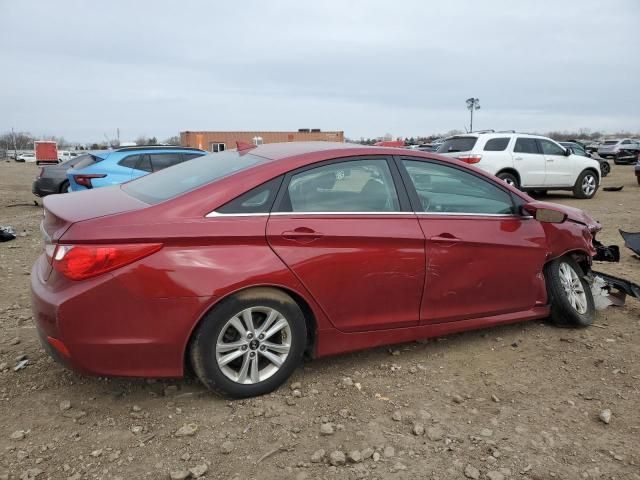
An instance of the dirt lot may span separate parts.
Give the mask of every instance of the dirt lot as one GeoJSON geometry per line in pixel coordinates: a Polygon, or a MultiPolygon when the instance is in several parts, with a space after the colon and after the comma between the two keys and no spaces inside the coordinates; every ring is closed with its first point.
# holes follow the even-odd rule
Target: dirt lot
{"type": "MultiPolygon", "coordinates": [[[[202,474],[207,478],[242,479],[259,478],[480,479],[640,479],[640,302],[630,298],[625,306],[600,312],[595,326],[582,330],[560,329],[538,321],[313,361],[297,371],[291,382],[272,395],[245,401],[228,401],[209,394],[194,380],[158,381],[88,378],[69,372],[51,361],[38,344],[31,317],[28,284],[31,265],[43,249],[38,227],[42,214],[29,189],[37,169],[34,164],[1,163],[0,168],[0,225],[12,225],[20,235],[16,240],[0,244],[0,465],[0,478],[104,479],[163,478],[202,474]],[[603,408],[613,412],[609,425],[598,419],[603,408]],[[25,369],[13,371],[23,354],[29,360],[25,369]]],[[[631,166],[614,166],[604,185],[624,185],[623,192],[599,192],[593,200],[576,200],[563,192],[544,199],[583,208],[603,222],[602,242],[622,244],[617,229],[640,231],[639,190],[631,166]]],[[[640,283],[640,261],[622,247],[622,263],[595,267],[640,283]]]]}

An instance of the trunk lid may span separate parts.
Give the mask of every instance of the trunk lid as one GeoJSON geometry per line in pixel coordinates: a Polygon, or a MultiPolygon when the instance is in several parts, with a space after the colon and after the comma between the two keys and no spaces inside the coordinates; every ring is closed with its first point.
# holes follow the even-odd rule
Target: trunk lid
{"type": "Polygon", "coordinates": [[[44,198],[44,219],[42,225],[43,236],[45,236],[45,242],[57,243],[66,230],[73,224],[81,221],[141,209],[149,206],[149,205],[123,192],[119,186],[107,187],[57,195],[51,195],[44,198]]]}

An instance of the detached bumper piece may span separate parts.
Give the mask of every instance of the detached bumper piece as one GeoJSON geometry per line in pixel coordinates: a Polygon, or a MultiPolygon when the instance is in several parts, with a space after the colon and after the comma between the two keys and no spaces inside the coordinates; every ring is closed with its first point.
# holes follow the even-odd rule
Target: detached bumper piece
{"type": "Polygon", "coordinates": [[[624,279],[593,270],[590,272],[592,289],[598,289],[594,296],[594,300],[598,297],[606,297],[608,304],[606,301],[602,302],[600,309],[612,304],[617,305],[623,305],[627,295],[640,300],[640,285],[634,283],[624,279]],[[611,292],[613,288],[617,292],[611,292]]]}
{"type": "Polygon", "coordinates": [[[640,256],[640,232],[626,232],[622,230],[619,230],[620,235],[623,237],[626,247],[633,251],[636,255],[640,256]]]}

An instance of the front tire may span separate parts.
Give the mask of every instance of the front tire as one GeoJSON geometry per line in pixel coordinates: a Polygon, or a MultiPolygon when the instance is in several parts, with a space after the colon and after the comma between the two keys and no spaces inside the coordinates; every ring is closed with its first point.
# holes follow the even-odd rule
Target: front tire
{"type": "Polygon", "coordinates": [[[566,256],[554,260],[545,266],[544,272],[551,311],[550,318],[556,324],[561,326],[584,327],[591,325],[595,319],[596,314],[593,296],[590,288],[579,265],[571,258],[566,256]]]}
{"type": "Polygon", "coordinates": [[[497,175],[498,178],[502,180],[506,183],[516,188],[519,188],[519,182],[517,177],[513,174],[506,172],[502,172],[497,175]]]}
{"type": "Polygon", "coordinates": [[[64,181],[61,186],[59,192],[59,193],[63,194],[64,193],[68,193],[69,191],[69,183],[68,181],[64,181]]]}
{"type": "Polygon", "coordinates": [[[206,315],[194,334],[190,350],[191,364],[197,376],[206,387],[219,394],[237,398],[249,397],[268,393],[279,387],[292,373],[301,362],[306,345],[307,334],[304,316],[300,308],[290,296],[280,291],[267,288],[257,288],[238,293],[222,301],[206,315]]]}
{"type": "Polygon", "coordinates": [[[586,170],[581,173],[576,182],[574,186],[573,193],[576,198],[585,199],[589,199],[593,197],[597,191],[599,185],[597,176],[594,172],[590,170],[586,170]]]}
{"type": "Polygon", "coordinates": [[[607,161],[603,161],[600,165],[601,171],[602,176],[605,177],[610,173],[611,169],[610,165],[607,161]]]}

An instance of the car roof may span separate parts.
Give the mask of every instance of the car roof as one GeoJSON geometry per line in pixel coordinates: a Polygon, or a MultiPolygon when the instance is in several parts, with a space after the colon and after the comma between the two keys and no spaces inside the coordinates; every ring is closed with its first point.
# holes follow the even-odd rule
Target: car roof
{"type": "Polygon", "coordinates": [[[143,145],[139,146],[132,146],[116,148],[112,151],[117,152],[129,151],[146,150],[184,150],[193,151],[206,152],[204,150],[193,147],[189,147],[169,145],[143,145]]]}

